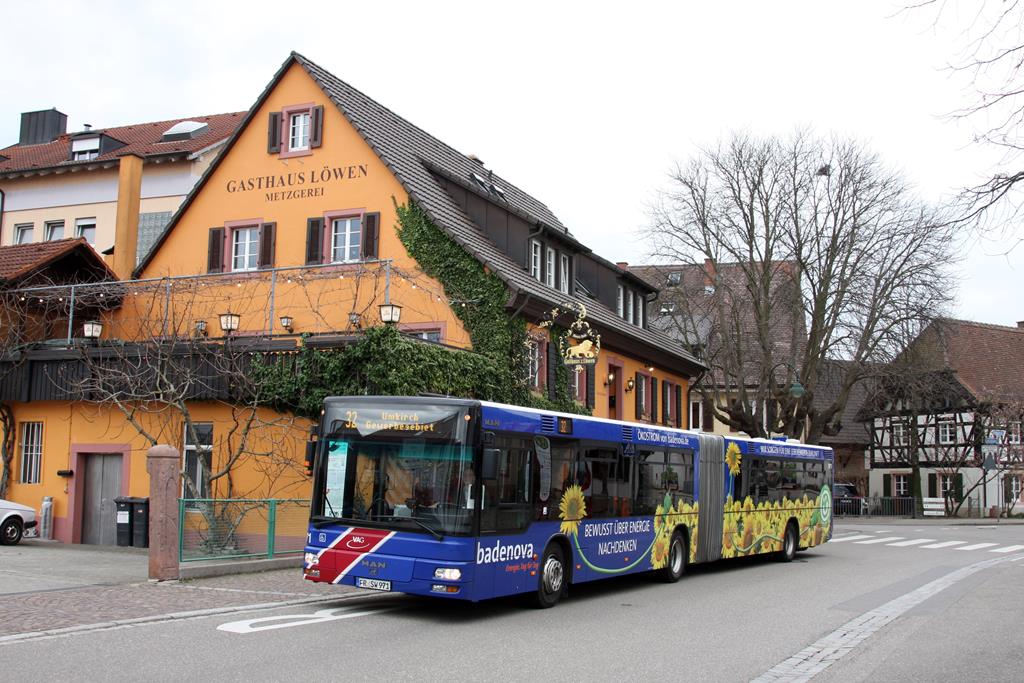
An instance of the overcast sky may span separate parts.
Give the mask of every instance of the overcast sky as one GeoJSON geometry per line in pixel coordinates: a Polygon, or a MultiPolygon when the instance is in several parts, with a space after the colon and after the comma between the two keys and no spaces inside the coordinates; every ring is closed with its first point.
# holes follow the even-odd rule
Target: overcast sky
{"type": "MultiPolygon", "coordinates": [[[[292,49],[300,52],[455,148],[481,157],[487,166],[546,203],[581,240],[611,260],[643,261],[646,251],[635,233],[648,222],[646,208],[674,163],[735,130],[784,135],[799,127],[860,138],[906,175],[926,201],[936,201],[985,175],[999,155],[970,144],[975,130],[942,115],[968,102],[967,83],[942,68],[954,58],[961,29],[952,11],[935,27],[931,15],[898,13],[899,5],[888,0],[737,2],[679,2],[654,10],[642,3],[618,3],[603,11],[596,3],[416,3],[157,2],[38,2],[5,3],[0,80],[0,147],[17,141],[20,112],[56,107],[68,115],[70,130],[248,109],[292,49]]],[[[1021,281],[1024,247],[1002,256],[1012,237],[967,244],[960,277],[957,317],[1010,325],[1024,318],[1021,281]]]]}

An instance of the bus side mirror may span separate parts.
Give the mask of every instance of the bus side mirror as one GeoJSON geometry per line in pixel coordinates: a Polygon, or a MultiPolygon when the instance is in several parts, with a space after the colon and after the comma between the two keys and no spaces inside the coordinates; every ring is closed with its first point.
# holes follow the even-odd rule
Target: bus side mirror
{"type": "Polygon", "coordinates": [[[498,471],[498,463],[502,453],[500,449],[490,448],[485,448],[483,451],[482,474],[482,479],[496,479],[498,471]]]}
{"type": "Polygon", "coordinates": [[[306,446],[305,458],[306,476],[312,476],[313,472],[313,465],[315,457],[316,447],[318,442],[314,441],[307,441],[306,446]]]}

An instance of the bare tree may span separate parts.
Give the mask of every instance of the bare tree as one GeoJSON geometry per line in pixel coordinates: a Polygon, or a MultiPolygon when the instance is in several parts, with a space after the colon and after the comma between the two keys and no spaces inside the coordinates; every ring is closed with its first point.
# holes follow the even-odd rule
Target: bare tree
{"type": "Polygon", "coordinates": [[[684,296],[680,320],[682,338],[708,358],[713,373],[697,387],[718,420],[756,436],[780,433],[814,442],[841,429],[840,416],[854,385],[877,365],[895,357],[901,349],[902,331],[907,325],[921,326],[948,305],[954,288],[947,266],[953,261],[954,228],[937,211],[919,202],[903,179],[857,141],[818,138],[804,131],[783,139],[758,139],[738,133],[676,168],[653,211],[653,226],[648,232],[656,259],[706,266],[709,297],[684,296]],[[813,400],[826,360],[847,360],[835,399],[827,406],[815,406],[813,400]],[[719,263],[735,264],[734,277],[717,277],[719,263]]]}

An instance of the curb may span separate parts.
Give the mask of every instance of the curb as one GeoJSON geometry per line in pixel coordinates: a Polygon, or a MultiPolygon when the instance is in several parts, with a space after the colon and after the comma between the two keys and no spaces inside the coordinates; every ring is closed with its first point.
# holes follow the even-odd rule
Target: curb
{"type": "Polygon", "coordinates": [[[222,614],[264,610],[282,607],[330,602],[343,602],[370,597],[360,593],[330,597],[308,598],[268,603],[261,603],[231,607],[194,610],[133,618],[121,619],[104,622],[66,627],[55,629],[0,636],[0,646],[12,643],[83,633],[155,623],[200,618],[222,614]]]}

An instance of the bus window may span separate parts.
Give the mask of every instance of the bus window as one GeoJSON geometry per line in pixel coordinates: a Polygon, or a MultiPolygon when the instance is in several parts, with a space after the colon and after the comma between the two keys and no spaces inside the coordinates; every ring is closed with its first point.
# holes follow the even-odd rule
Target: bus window
{"type": "Polygon", "coordinates": [[[588,517],[602,517],[619,516],[618,483],[618,451],[609,449],[585,448],[582,453],[581,472],[582,485],[588,517]]]}
{"type": "Polygon", "coordinates": [[[665,455],[663,451],[655,451],[641,450],[636,457],[637,467],[636,495],[633,514],[654,514],[658,505],[662,504],[666,490],[663,485],[665,469],[665,455]]]}
{"type": "Polygon", "coordinates": [[[688,503],[693,503],[694,455],[693,450],[687,449],[679,451],[668,451],[664,477],[667,491],[671,493],[674,505],[681,500],[688,503]]]}
{"type": "Polygon", "coordinates": [[[531,505],[532,477],[534,454],[527,441],[523,439],[500,436],[495,439],[495,448],[500,454],[497,465],[496,479],[483,479],[483,499],[481,525],[481,532],[503,532],[524,530],[531,520],[531,505]]]}

